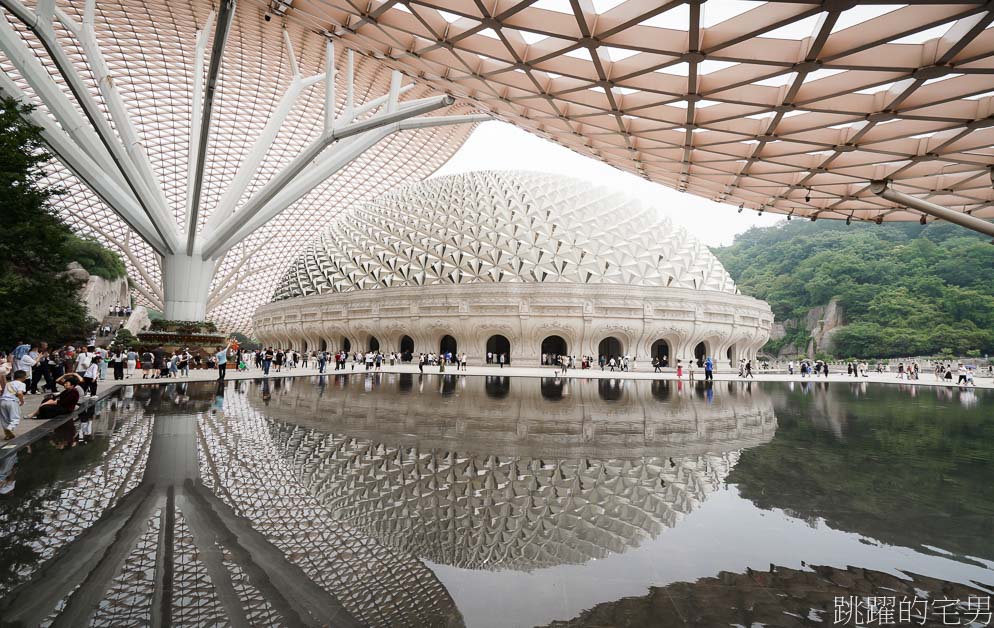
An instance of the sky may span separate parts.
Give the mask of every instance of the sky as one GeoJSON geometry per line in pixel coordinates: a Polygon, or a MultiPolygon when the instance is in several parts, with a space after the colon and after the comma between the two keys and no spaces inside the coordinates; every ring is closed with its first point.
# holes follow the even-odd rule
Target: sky
{"type": "Polygon", "coordinates": [[[757,212],[747,210],[739,214],[737,206],[717,203],[688,193],[682,193],[609,166],[595,159],[584,156],[504,122],[490,121],[480,125],[455,155],[435,173],[433,177],[478,170],[528,170],[567,175],[630,194],[654,205],[675,223],[684,227],[707,246],[719,246],[731,244],[735,235],[753,226],[771,226],[783,220],[785,216],[767,213],[758,217],[757,212]]]}

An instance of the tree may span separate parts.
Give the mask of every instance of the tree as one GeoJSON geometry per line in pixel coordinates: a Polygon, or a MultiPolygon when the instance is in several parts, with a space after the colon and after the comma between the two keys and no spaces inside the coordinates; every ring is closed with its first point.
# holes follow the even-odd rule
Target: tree
{"type": "MultiPolygon", "coordinates": [[[[832,352],[837,356],[874,357],[896,357],[950,352],[961,355],[970,350],[994,353],[994,249],[981,236],[955,226],[938,223],[923,226],[918,224],[848,225],[834,221],[784,223],[768,228],[754,228],[736,237],[733,245],[713,250],[744,293],[769,301],[777,320],[803,321],[810,309],[835,299],[843,308],[848,324],[834,332],[832,352]]],[[[771,342],[765,350],[774,352],[784,346],[806,347],[810,336],[802,324],[787,328],[787,337],[771,342]]]]}
{"type": "Polygon", "coordinates": [[[78,295],[79,283],[64,272],[69,261],[68,248],[72,232],[57,216],[51,204],[59,190],[43,186],[44,166],[49,160],[38,128],[26,122],[20,115],[26,109],[10,99],[4,99],[0,111],[0,222],[4,233],[0,241],[0,300],[0,346],[9,348],[18,340],[59,342],[87,337],[94,324],[78,295]]]}

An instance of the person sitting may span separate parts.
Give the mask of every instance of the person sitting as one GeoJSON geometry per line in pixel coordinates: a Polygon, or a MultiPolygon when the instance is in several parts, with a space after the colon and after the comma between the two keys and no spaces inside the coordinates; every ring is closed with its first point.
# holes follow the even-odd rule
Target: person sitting
{"type": "Polygon", "coordinates": [[[78,386],[83,382],[82,377],[75,373],[67,373],[56,380],[56,384],[61,384],[65,389],[56,396],[48,397],[29,418],[36,419],[48,419],[69,414],[75,411],[80,399],[80,392],[78,386]]]}

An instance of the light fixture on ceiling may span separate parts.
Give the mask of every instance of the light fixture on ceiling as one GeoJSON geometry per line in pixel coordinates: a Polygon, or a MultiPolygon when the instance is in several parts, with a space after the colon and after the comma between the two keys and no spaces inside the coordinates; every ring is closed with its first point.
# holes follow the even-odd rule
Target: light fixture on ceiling
{"type": "Polygon", "coordinates": [[[811,189],[812,188],[808,187],[806,192],[805,201],[806,203],[810,203],[811,199],[811,189]]]}
{"type": "Polygon", "coordinates": [[[923,214],[920,218],[919,222],[920,222],[921,225],[926,225],[927,223],[926,215],[923,214]]]}
{"type": "Polygon", "coordinates": [[[744,203],[741,203],[738,208],[738,213],[742,213],[744,209],[744,203]]]}

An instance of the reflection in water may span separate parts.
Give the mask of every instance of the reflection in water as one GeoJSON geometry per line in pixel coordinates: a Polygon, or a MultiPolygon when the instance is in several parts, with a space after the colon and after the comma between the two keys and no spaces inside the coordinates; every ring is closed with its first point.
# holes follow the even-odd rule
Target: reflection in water
{"type": "Polygon", "coordinates": [[[908,603],[907,618],[901,625],[929,626],[964,625],[979,617],[978,626],[987,625],[983,618],[988,615],[979,607],[991,593],[980,589],[909,573],[895,574],[856,568],[840,569],[829,566],[811,566],[804,570],[772,565],[768,570],[743,573],[722,572],[716,577],[703,578],[693,583],[679,582],[663,587],[650,587],[650,594],[600,604],[571,620],[554,622],[549,625],[558,628],[576,628],[590,626],[630,626],[666,628],[687,625],[687,618],[692,618],[695,626],[762,626],[795,627],[841,624],[855,625],[856,621],[836,621],[836,601],[876,599],[882,605],[891,607],[893,620],[871,621],[864,625],[897,625],[900,616],[897,601],[908,603]],[[960,608],[935,603],[941,600],[962,600],[960,608]],[[914,603],[916,599],[934,603],[914,603]]]}
{"type": "Polygon", "coordinates": [[[71,618],[74,624],[376,625],[532,625],[561,619],[571,625],[672,625],[678,618],[701,617],[700,625],[765,623],[772,626],[815,613],[840,590],[870,594],[858,578],[896,590],[958,591],[955,581],[990,581],[994,432],[984,415],[991,397],[892,387],[806,382],[802,385],[478,377],[378,374],[323,377],[125,388],[87,421],[69,424],[51,439],[0,470],[18,481],[0,501],[0,618],[33,626],[71,618]],[[766,573],[743,571],[783,563],[785,546],[799,562],[766,573]],[[848,562],[884,571],[838,571],[848,562]],[[802,559],[821,564],[839,560],[835,567],[802,568],[802,559]],[[939,578],[909,576],[898,568],[939,578]]]}

